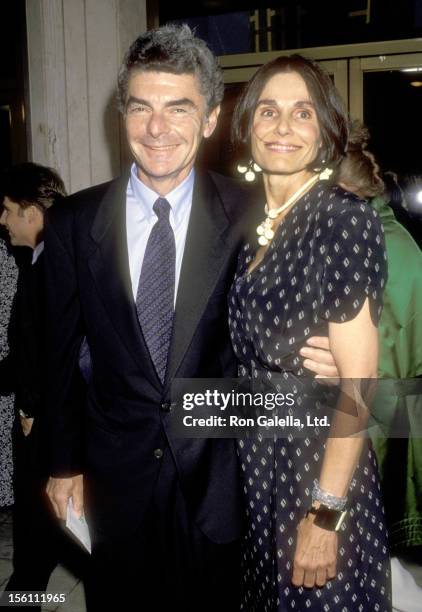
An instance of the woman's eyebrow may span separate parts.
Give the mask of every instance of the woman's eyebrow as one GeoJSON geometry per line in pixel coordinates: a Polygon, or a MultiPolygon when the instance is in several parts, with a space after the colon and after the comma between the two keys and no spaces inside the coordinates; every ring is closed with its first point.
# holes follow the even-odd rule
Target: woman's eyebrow
{"type": "MultiPolygon", "coordinates": [[[[277,106],[278,104],[277,100],[273,99],[262,99],[258,101],[257,106],[264,105],[272,106],[277,106]]],[[[312,101],[308,99],[309,100],[298,100],[294,102],[294,106],[296,107],[309,106],[313,108],[314,106],[313,102],[312,101]]]]}

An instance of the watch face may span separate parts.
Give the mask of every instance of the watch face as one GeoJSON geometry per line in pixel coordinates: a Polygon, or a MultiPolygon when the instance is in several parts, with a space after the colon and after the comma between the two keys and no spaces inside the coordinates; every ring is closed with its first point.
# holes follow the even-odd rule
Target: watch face
{"type": "Polygon", "coordinates": [[[338,531],[342,524],[347,513],[347,511],[334,510],[321,505],[319,508],[312,507],[308,512],[315,515],[314,524],[324,529],[331,531],[338,531]]]}
{"type": "Polygon", "coordinates": [[[341,511],[340,512],[340,516],[335,527],[335,532],[339,531],[342,524],[347,514],[347,511],[345,510],[341,511]]]}

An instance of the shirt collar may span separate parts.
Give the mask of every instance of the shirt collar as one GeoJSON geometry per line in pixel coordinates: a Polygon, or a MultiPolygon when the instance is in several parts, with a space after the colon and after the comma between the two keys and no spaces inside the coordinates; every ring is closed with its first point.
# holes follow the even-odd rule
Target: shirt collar
{"type": "Polygon", "coordinates": [[[34,265],[43,251],[44,249],[44,241],[41,241],[41,242],[37,244],[35,248],[33,249],[31,265],[34,265]]]}
{"type": "MultiPolygon", "coordinates": [[[[195,173],[193,167],[188,176],[174,189],[164,197],[169,202],[174,218],[176,226],[183,220],[185,212],[191,206],[195,173]]],[[[129,181],[129,185],[136,203],[140,205],[145,217],[149,219],[156,216],[152,209],[155,201],[161,196],[145,185],[139,178],[137,174],[137,165],[132,163],[129,181]]]]}

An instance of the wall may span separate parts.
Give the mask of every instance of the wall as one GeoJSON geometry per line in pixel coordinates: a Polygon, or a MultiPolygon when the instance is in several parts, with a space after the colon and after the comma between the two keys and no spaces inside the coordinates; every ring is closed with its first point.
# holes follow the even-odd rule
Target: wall
{"type": "Polygon", "coordinates": [[[115,103],[115,88],[118,69],[123,56],[131,42],[146,29],[146,0],[26,0],[29,85],[29,158],[33,161],[54,167],[60,172],[70,193],[91,185],[103,182],[118,175],[127,158],[119,115],[115,103]]]}

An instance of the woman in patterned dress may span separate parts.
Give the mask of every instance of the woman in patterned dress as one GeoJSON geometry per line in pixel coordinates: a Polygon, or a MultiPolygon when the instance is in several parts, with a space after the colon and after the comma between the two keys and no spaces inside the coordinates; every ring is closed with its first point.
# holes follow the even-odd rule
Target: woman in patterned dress
{"type": "MultiPolygon", "coordinates": [[[[0,509],[13,505],[13,467],[12,444],[12,428],[14,416],[14,397],[12,393],[0,394],[0,509]]],[[[8,353],[8,328],[12,304],[16,289],[18,270],[13,256],[9,253],[5,241],[0,236],[0,362],[8,353]]]]}
{"type": "MultiPolygon", "coordinates": [[[[293,380],[293,389],[310,384],[299,351],[308,337],[327,335],[341,378],[341,389],[332,426],[344,425],[349,380],[377,377],[378,324],[386,275],[386,264],[381,224],[372,208],[328,179],[341,160],[347,143],[347,119],[338,94],[329,78],[316,63],[297,56],[279,58],[262,67],[249,83],[235,110],[233,128],[234,140],[250,147],[253,161],[261,167],[266,199],[265,220],[257,230],[259,241],[252,239],[240,253],[236,277],[229,298],[230,329],[234,348],[240,363],[240,374],[284,390],[279,380],[293,380]]],[[[385,611],[391,609],[389,562],[386,532],[375,457],[368,440],[361,436],[329,437],[322,427],[309,427],[305,434],[268,438],[260,434],[238,442],[248,518],[243,559],[243,611],[252,612],[299,610],[385,611]]],[[[285,414],[314,415],[317,407],[306,393],[293,409],[286,409],[285,414]]],[[[360,425],[365,422],[360,409],[360,425]]]]}

